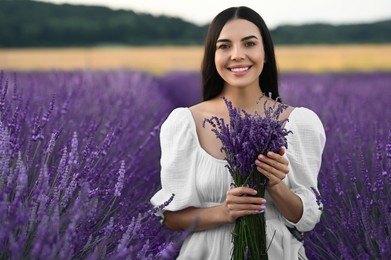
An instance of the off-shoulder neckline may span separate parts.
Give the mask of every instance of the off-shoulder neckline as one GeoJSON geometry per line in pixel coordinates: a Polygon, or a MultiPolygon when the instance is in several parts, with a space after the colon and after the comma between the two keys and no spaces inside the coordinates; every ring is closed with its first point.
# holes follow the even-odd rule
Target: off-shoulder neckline
{"type": "Polygon", "coordinates": [[[198,150],[208,158],[220,164],[227,164],[227,161],[224,159],[220,159],[213,156],[209,153],[201,146],[198,135],[196,130],[196,126],[194,118],[190,108],[186,108],[185,110],[187,111],[188,115],[188,119],[190,122],[190,127],[193,135],[194,135],[196,142],[196,143],[198,150]]]}
{"type": "MultiPolygon", "coordinates": [[[[226,160],[217,158],[213,156],[209,153],[201,146],[198,135],[196,130],[196,126],[194,118],[192,113],[189,107],[185,107],[184,110],[187,111],[188,115],[188,119],[190,122],[190,127],[193,135],[194,135],[196,142],[197,148],[204,154],[209,158],[212,159],[212,160],[222,164],[227,164],[226,160]]],[[[284,128],[288,128],[287,127],[291,122],[292,117],[293,119],[293,114],[297,113],[296,112],[302,108],[303,107],[295,107],[290,113],[288,117],[288,120],[285,125],[284,128]]]]}

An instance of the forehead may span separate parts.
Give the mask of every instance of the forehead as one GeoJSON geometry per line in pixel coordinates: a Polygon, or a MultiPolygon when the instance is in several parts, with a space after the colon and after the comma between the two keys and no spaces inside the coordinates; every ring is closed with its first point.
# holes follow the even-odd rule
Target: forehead
{"type": "Polygon", "coordinates": [[[218,38],[219,39],[223,38],[226,39],[233,39],[238,38],[240,39],[249,35],[252,35],[261,37],[261,34],[258,27],[253,23],[247,20],[243,19],[232,19],[234,20],[229,20],[223,27],[218,38]]]}

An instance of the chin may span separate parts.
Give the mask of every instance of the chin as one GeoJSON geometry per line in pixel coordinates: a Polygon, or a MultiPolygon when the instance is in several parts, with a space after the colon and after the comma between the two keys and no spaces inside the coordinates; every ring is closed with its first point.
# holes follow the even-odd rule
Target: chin
{"type": "Polygon", "coordinates": [[[238,88],[244,88],[248,87],[255,84],[253,83],[256,81],[240,81],[234,80],[236,81],[228,81],[227,83],[231,86],[238,88]]]}

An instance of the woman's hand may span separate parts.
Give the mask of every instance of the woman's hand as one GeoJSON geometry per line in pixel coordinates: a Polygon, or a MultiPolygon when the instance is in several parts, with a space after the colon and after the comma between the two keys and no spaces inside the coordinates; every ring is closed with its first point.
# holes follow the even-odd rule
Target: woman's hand
{"type": "Polygon", "coordinates": [[[279,152],[280,153],[268,152],[266,156],[260,154],[255,162],[257,166],[257,170],[269,179],[268,184],[268,188],[278,184],[285,178],[289,171],[288,167],[289,163],[287,159],[283,157],[284,151],[282,147],[279,152]]]}
{"type": "Polygon", "coordinates": [[[255,214],[263,212],[265,209],[265,205],[266,201],[264,198],[256,197],[257,191],[251,188],[243,187],[237,187],[239,188],[234,188],[228,191],[227,194],[225,203],[223,204],[228,223],[234,223],[236,219],[242,216],[255,214]]]}

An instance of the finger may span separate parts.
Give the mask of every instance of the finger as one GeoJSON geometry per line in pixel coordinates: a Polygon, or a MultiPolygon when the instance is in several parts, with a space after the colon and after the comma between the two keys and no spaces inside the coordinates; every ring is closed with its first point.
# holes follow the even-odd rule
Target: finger
{"type": "Polygon", "coordinates": [[[270,161],[268,160],[265,162],[257,160],[256,159],[255,164],[256,166],[267,171],[271,173],[280,173],[284,175],[288,174],[289,170],[289,167],[286,165],[278,163],[274,161],[270,161]]]}
{"type": "Polygon", "coordinates": [[[230,214],[237,211],[257,211],[264,210],[266,207],[266,203],[257,204],[247,203],[242,204],[238,203],[229,203],[228,199],[226,204],[227,206],[227,207],[231,213],[230,214]]]}
{"type": "Polygon", "coordinates": [[[244,195],[253,195],[253,196],[257,194],[257,191],[254,189],[246,187],[239,187],[231,189],[227,192],[227,195],[241,196],[244,195]]]}
{"type": "Polygon", "coordinates": [[[266,208],[265,204],[257,204],[259,205],[253,204],[227,204],[227,208],[228,207],[230,211],[256,211],[263,210],[266,208]]]}
{"type": "Polygon", "coordinates": [[[286,159],[280,156],[280,155],[275,154],[272,156],[276,155],[282,158],[280,161],[276,160],[277,159],[267,157],[263,155],[259,155],[258,158],[259,159],[255,161],[255,164],[260,167],[261,167],[262,164],[265,164],[270,166],[286,174],[289,172],[289,166],[288,168],[289,163],[286,159]]]}
{"type": "Polygon", "coordinates": [[[259,205],[267,203],[265,202],[267,201],[263,198],[251,196],[240,196],[228,195],[226,199],[227,204],[252,204],[259,205]]]}
{"type": "Polygon", "coordinates": [[[279,170],[268,164],[263,163],[261,162],[262,163],[257,163],[257,170],[267,177],[270,181],[274,178],[277,178],[279,181],[284,179],[286,176],[286,175],[285,171],[281,170],[279,170]]]}
{"type": "Polygon", "coordinates": [[[287,165],[289,164],[289,162],[284,156],[283,158],[283,154],[276,153],[272,152],[268,152],[266,157],[265,155],[265,159],[266,158],[272,159],[282,164],[287,165]]]}
{"type": "Polygon", "coordinates": [[[232,213],[233,218],[236,219],[240,217],[246,216],[249,215],[253,215],[257,214],[264,213],[265,209],[260,209],[262,210],[248,210],[236,211],[232,213]]]}

